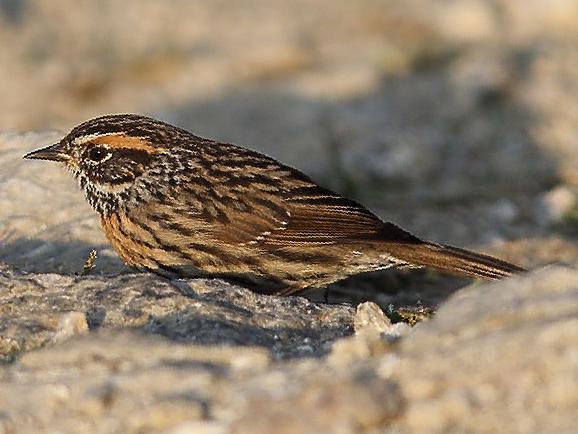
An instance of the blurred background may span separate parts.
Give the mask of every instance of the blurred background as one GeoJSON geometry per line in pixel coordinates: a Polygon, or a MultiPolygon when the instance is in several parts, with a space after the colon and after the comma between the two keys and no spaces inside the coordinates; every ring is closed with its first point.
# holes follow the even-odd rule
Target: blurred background
{"type": "Polygon", "coordinates": [[[208,0],[98,0],[0,0],[0,129],[7,131],[57,129],[65,131],[80,122],[103,113],[133,112],[151,115],[205,136],[257,149],[302,169],[319,182],[367,205],[378,214],[426,238],[478,249],[530,267],[555,262],[575,263],[578,258],[575,194],[578,171],[578,0],[403,0],[254,0],[232,1],[208,0]]]}

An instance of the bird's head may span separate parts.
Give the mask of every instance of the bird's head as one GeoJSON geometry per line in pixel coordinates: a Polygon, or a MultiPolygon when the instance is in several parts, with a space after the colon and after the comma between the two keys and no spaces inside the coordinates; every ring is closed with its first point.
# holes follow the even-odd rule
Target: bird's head
{"type": "Polygon", "coordinates": [[[101,213],[118,204],[119,196],[130,190],[145,173],[150,173],[156,168],[157,173],[170,174],[170,168],[160,167],[172,161],[170,155],[175,143],[182,143],[185,131],[165,123],[141,115],[124,114],[105,116],[86,121],[73,129],[57,143],[26,154],[24,158],[56,161],[64,164],[78,179],[81,187],[85,192],[90,203],[101,213]]]}

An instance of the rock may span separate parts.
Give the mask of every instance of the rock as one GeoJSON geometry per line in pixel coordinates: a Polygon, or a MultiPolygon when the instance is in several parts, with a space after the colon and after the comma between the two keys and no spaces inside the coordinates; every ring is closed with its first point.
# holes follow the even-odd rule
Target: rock
{"type": "Polygon", "coordinates": [[[222,425],[218,423],[211,422],[205,421],[193,421],[191,422],[186,422],[175,427],[168,432],[168,434],[227,434],[228,430],[222,425]]]}
{"type": "Polygon", "coordinates": [[[67,339],[73,336],[81,334],[85,334],[89,331],[86,317],[84,313],[80,312],[70,312],[63,315],[52,338],[52,342],[56,343],[67,339]]]}
{"type": "Polygon", "coordinates": [[[74,433],[81,429],[85,432],[159,432],[196,422],[199,426],[218,411],[216,402],[226,393],[231,393],[236,383],[248,376],[256,375],[266,369],[269,363],[266,351],[254,348],[238,349],[176,344],[168,340],[136,333],[99,333],[80,338],[75,338],[60,345],[27,354],[16,364],[1,371],[0,378],[3,387],[0,402],[4,417],[0,421],[0,432],[53,432],[74,433]],[[233,362],[238,358],[252,361],[240,367],[233,362]]]}
{"type": "MultiPolygon", "coordinates": [[[[576,355],[578,351],[578,271],[551,267],[531,275],[485,285],[475,285],[450,299],[431,320],[419,324],[393,345],[382,339],[381,351],[357,352],[345,360],[345,353],[334,350],[329,357],[303,358],[302,353],[290,360],[279,358],[267,345],[202,345],[165,338],[134,328],[123,331],[108,326],[20,355],[15,363],[0,367],[0,432],[49,433],[100,432],[138,432],[283,433],[365,433],[518,432],[522,433],[573,432],[578,402],[576,355]]],[[[334,348],[354,348],[352,341],[364,342],[373,334],[360,333],[336,341],[334,348]]],[[[362,319],[381,315],[370,303],[361,307],[357,324],[376,324],[362,319]]],[[[240,305],[247,296],[229,286],[227,293],[240,305]]],[[[299,300],[279,309],[295,309],[294,318],[306,303],[299,300]]],[[[214,290],[207,293],[221,301],[223,296],[214,290]]],[[[200,293],[205,281],[191,287],[200,293]]],[[[267,307],[267,296],[255,296],[259,300],[267,307]]],[[[205,333],[203,328],[188,332],[192,335],[205,333]]],[[[179,328],[176,322],[166,326],[179,328]]]]}
{"type": "Polygon", "coordinates": [[[417,326],[401,344],[399,365],[391,377],[400,387],[406,406],[398,427],[400,432],[416,433],[469,432],[515,432],[519,433],[570,432],[575,430],[575,416],[578,411],[578,304],[578,271],[559,268],[547,268],[533,275],[482,286],[475,286],[463,291],[442,307],[433,320],[417,326]]]}
{"type": "Polygon", "coordinates": [[[394,327],[378,305],[372,302],[366,302],[358,305],[354,319],[354,325],[355,335],[338,341],[333,344],[332,350],[328,358],[329,363],[336,367],[351,368],[362,361],[374,356],[388,352],[391,349],[389,343],[393,341],[389,333],[394,327]]]}
{"type": "Polygon", "coordinates": [[[358,304],[354,322],[355,335],[350,337],[341,339],[334,343],[332,350],[328,357],[328,361],[335,366],[345,368],[349,368],[369,358],[374,358],[383,354],[390,354],[394,349],[394,345],[401,337],[409,332],[410,328],[408,324],[404,323],[400,323],[392,324],[391,321],[375,303],[369,302],[358,304]]]}
{"type": "Polygon", "coordinates": [[[282,434],[353,433],[379,432],[387,427],[401,413],[402,405],[395,385],[379,376],[371,364],[361,363],[347,371],[333,368],[324,364],[298,364],[289,371],[289,375],[280,374],[262,377],[257,386],[247,394],[245,406],[237,412],[238,418],[233,420],[231,432],[237,434],[266,434],[274,432],[282,434]]]}
{"type": "Polygon", "coordinates": [[[576,195],[570,188],[563,186],[559,186],[549,191],[544,193],[538,197],[534,209],[537,222],[543,225],[549,225],[559,223],[565,218],[569,216],[576,206],[576,195]]]}
{"type": "Polygon", "coordinates": [[[149,273],[124,274],[113,276],[65,276],[53,274],[22,274],[0,263],[0,328],[3,356],[13,356],[16,351],[27,351],[44,345],[51,341],[59,341],[76,334],[94,330],[132,327],[140,329],[145,333],[165,336],[174,341],[218,345],[260,346],[269,349],[275,357],[281,358],[320,355],[328,352],[333,341],[352,332],[353,308],[341,305],[319,305],[298,297],[273,297],[261,296],[250,291],[218,280],[195,279],[188,281],[180,281],[177,285],[149,273]]]}
{"type": "Polygon", "coordinates": [[[386,332],[392,325],[390,320],[385,315],[377,304],[370,302],[366,302],[358,305],[354,319],[354,328],[356,335],[371,334],[381,335],[381,334],[386,332]]]}
{"type": "Polygon", "coordinates": [[[100,331],[89,336],[77,337],[63,343],[24,355],[18,363],[0,369],[1,404],[0,432],[75,433],[82,427],[83,432],[158,432],[265,433],[366,432],[384,427],[400,412],[401,406],[395,385],[377,375],[370,363],[361,363],[351,371],[337,370],[321,361],[304,360],[272,364],[266,350],[247,347],[235,348],[180,344],[156,337],[133,332],[115,333],[100,331]]]}

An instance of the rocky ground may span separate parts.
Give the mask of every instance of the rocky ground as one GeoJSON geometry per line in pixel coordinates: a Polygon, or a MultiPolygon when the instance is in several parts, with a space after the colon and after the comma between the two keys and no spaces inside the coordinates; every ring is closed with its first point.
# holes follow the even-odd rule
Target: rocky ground
{"type": "Polygon", "coordinates": [[[572,0],[526,2],[523,8],[508,0],[308,1],[97,1],[0,1],[0,96],[0,433],[158,433],[291,433],[574,432],[578,401],[578,227],[577,223],[578,3],[572,0]],[[366,204],[379,215],[421,236],[494,254],[534,270],[529,275],[491,284],[458,279],[426,271],[391,271],[360,276],[332,286],[326,304],[320,291],[287,298],[261,296],[222,280],[169,281],[127,269],[112,251],[76,185],[63,170],[48,162],[22,161],[22,154],[58,139],[67,129],[91,116],[115,112],[141,112],[176,123],[199,134],[248,145],[297,166],[323,184],[366,204]],[[93,272],[82,276],[84,262],[92,248],[99,252],[93,272]]]}
{"type": "Polygon", "coordinates": [[[273,433],[482,432],[573,432],[578,399],[577,335],[578,331],[578,271],[553,267],[523,278],[466,288],[442,306],[435,318],[411,329],[405,322],[393,325],[378,306],[370,302],[359,304],[356,310],[349,306],[316,304],[299,297],[282,298],[262,296],[220,281],[193,280],[174,285],[150,275],[130,274],[102,277],[78,277],[53,274],[21,274],[7,266],[1,268],[0,353],[6,363],[0,370],[0,433],[61,432],[273,433]]]}

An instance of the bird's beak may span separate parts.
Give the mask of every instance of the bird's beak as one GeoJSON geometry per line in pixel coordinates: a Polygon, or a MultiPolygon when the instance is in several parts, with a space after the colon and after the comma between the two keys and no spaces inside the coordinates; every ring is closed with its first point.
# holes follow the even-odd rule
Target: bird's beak
{"type": "Polygon", "coordinates": [[[23,156],[24,159],[35,159],[56,161],[61,162],[69,160],[70,157],[64,152],[60,143],[58,143],[31,152],[23,156]]]}

